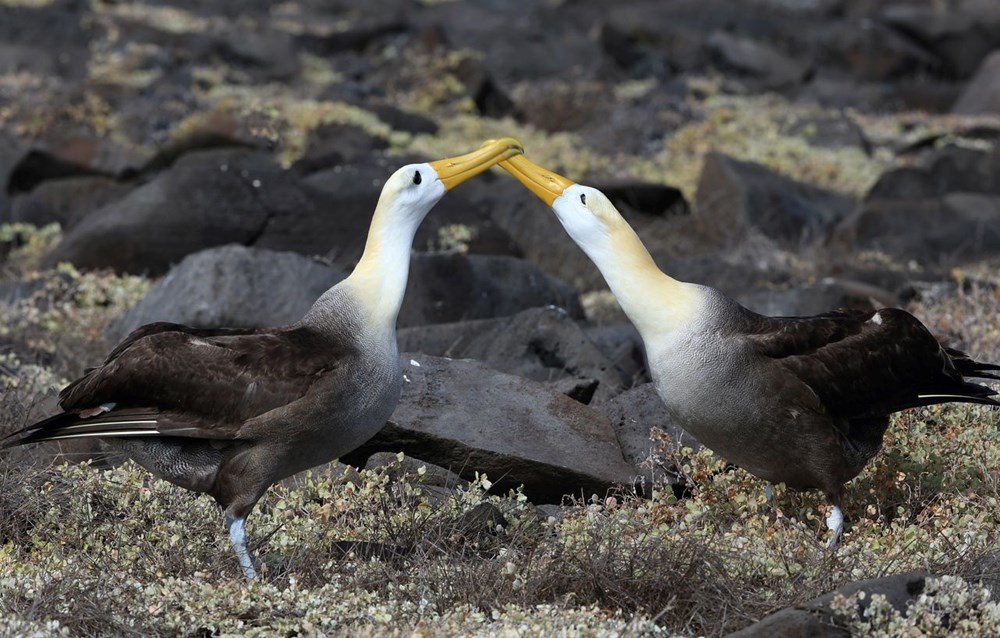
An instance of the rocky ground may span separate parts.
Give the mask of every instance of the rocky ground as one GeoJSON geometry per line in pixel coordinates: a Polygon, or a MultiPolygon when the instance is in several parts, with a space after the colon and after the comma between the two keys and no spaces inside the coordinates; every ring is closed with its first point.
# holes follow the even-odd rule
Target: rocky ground
{"type": "MultiPolygon", "coordinates": [[[[134,326],[161,319],[200,325],[267,326],[291,322],[356,263],[381,184],[402,163],[467,152],[489,137],[516,135],[534,160],[610,194],[663,267],[676,277],[719,287],[758,312],[805,315],[841,306],[908,308],[954,345],[1000,362],[1000,4],[990,0],[872,2],[867,0],[652,1],[430,0],[121,3],[98,0],[0,0],[0,434],[54,410],[54,390],[97,361],[134,326]]],[[[425,221],[416,241],[399,335],[408,380],[400,407],[382,433],[350,457],[274,488],[249,523],[267,572],[252,586],[241,579],[214,506],[82,443],[7,452],[0,457],[0,633],[7,635],[449,635],[700,635],[897,634],[910,627],[929,635],[995,635],[1000,609],[992,596],[1000,579],[997,413],[973,407],[935,407],[896,416],[881,457],[849,486],[847,533],[836,554],[823,550],[823,499],[778,489],[773,506],[765,503],[761,483],[716,458],[666,420],[649,383],[640,343],[590,263],[536,199],[499,170],[450,192],[425,221]]]]}

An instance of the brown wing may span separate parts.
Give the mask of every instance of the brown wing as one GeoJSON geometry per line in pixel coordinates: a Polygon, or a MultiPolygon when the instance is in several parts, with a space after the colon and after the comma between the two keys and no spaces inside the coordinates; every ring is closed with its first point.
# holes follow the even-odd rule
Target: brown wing
{"type": "Polygon", "coordinates": [[[251,330],[197,329],[171,324],[151,324],[135,331],[113,350],[106,361],[69,385],[60,394],[60,406],[66,412],[23,429],[15,444],[87,436],[179,436],[219,439],[238,439],[240,428],[246,420],[300,399],[319,380],[336,369],[344,354],[333,342],[308,329],[251,330]]]}
{"type": "Polygon", "coordinates": [[[934,336],[912,315],[899,309],[883,309],[877,312],[839,311],[814,317],[792,318],[763,318],[748,337],[760,355],[770,358],[775,366],[809,388],[833,417],[862,420],[917,406],[952,401],[998,404],[987,397],[995,393],[990,388],[967,382],[953,361],[953,354],[943,348],[934,336]]]}

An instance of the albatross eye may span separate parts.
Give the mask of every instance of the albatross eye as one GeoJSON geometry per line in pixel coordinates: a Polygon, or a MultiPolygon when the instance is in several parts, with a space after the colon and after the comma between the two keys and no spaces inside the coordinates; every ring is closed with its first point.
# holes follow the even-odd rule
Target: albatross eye
{"type": "Polygon", "coordinates": [[[417,170],[414,174],[413,179],[413,184],[415,184],[419,185],[422,181],[421,173],[417,170]]]}
{"type": "Polygon", "coordinates": [[[586,198],[585,194],[581,193],[580,198],[581,203],[585,206],[586,206],[586,198]]]}

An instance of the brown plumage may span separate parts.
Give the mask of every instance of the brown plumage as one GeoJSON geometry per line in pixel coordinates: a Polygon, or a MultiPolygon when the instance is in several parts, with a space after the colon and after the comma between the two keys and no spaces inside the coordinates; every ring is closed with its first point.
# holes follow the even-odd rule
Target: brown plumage
{"type": "Polygon", "coordinates": [[[256,578],[256,564],[246,545],[245,518],[270,485],[295,473],[339,457],[365,442],[383,426],[400,398],[402,376],[394,327],[406,285],[412,239],[425,215],[448,189],[520,150],[519,143],[507,137],[466,156],[402,167],[387,181],[374,214],[364,254],[352,275],[323,294],[300,322],[288,327],[256,330],[200,329],[160,322],[139,328],[117,346],[102,365],[91,369],[60,392],[61,413],[27,427],[5,439],[4,446],[94,436],[107,439],[152,473],[183,487],[210,494],[224,509],[229,535],[246,577],[256,578]]]}
{"type": "Polygon", "coordinates": [[[964,402],[998,406],[995,390],[965,378],[1000,379],[1000,366],[977,362],[961,352],[943,346],[913,315],[895,308],[870,312],[842,310],[811,317],[766,317],[750,311],[715,289],[674,280],[659,270],[634,231],[599,190],[575,184],[518,156],[500,164],[551,207],[568,233],[600,269],[618,302],[642,335],[654,384],[672,419],[708,447],[760,478],[802,489],[822,489],[835,506],[826,522],[833,532],[831,545],[836,543],[842,528],[841,502],[844,483],[855,477],[879,450],[891,413],[909,408],[947,402],[964,402]]]}

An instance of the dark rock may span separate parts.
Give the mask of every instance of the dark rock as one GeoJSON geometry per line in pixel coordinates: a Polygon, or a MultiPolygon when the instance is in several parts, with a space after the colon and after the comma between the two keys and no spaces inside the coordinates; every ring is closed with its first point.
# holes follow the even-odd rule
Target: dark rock
{"type": "Polygon", "coordinates": [[[349,124],[323,124],[310,132],[305,153],[295,164],[293,168],[300,173],[309,174],[338,165],[354,163],[358,159],[369,156],[374,152],[388,147],[388,141],[372,135],[360,128],[349,124]]]}
{"type": "Polygon", "coordinates": [[[628,77],[647,77],[651,76],[662,77],[671,69],[668,56],[661,50],[648,46],[638,34],[624,30],[614,23],[605,22],[601,25],[600,38],[600,43],[604,52],[617,68],[625,72],[628,77]]]}
{"type": "Polygon", "coordinates": [[[938,61],[939,72],[952,77],[966,78],[975,71],[980,62],[1000,41],[1000,16],[994,7],[992,14],[979,7],[972,13],[945,7],[914,3],[906,4],[899,3],[887,6],[881,13],[881,20],[923,47],[938,61]]]}
{"type": "Polygon", "coordinates": [[[25,152],[9,170],[7,178],[7,193],[12,194],[29,192],[44,181],[87,176],[103,175],[102,171],[90,167],[85,163],[70,161],[48,150],[34,148],[25,152]]]}
{"type": "Polygon", "coordinates": [[[536,264],[546,272],[565,279],[570,283],[581,287],[600,280],[600,274],[590,260],[567,235],[555,215],[531,193],[513,179],[505,179],[490,184],[488,189],[483,185],[470,188],[467,193],[474,203],[480,203],[489,209],[491,218],[499,228],[510,235],[522,255],[532,263],[536,264]]]}
{"type": "Polygon", "coordinates": [[[310,174],[299,182],[296,197],[304,202],[295,208],[287,207],[280,213],[269,218],[255,241],[256,246],[273,250],[289,250],[309,255],[329,255],[340,267],[352,268],[362,253],[371,219],[384,182],[393,172],[387,161],[368,160],[337,166],[310,174]]]}
{"type": "Polygon", "coordinates": [[[407,31],[407,25],[398,11],[390,7],[384,7],[365,15],[356,20],[349,21],[339,20],[340,28],[322,34],[306,33],[300,34],[296,38],[304,49],[318,56],[327,57],[346,52],[363,50],[380,40],[407,31]]]}
{"type": "Polygon", "coordinates": [[[413,255],[405,298],[400,312],[398,324],[403,327],[508,316],[529,308],[556,305],[566,309],[572,318],[583,318],[583,312],[576,290],[569,285],[546,274],[530,262],[503,256],[471,255],[456,253],[435,253],[413,255]]]}
{"type": "Polygon", "coordinates": [[[496,505],[484,502],[480,503],[470,510],[457,517],[451,524],[452,528],[467,540],[473,540],[488,535],[497,535],[498,528],[505,528],[510,524],[496,505]]]}
{"type": "Polygon", "coordinates": [[[568,13],[560,8],[542,3],[521,0],[507,3],[479,2],[431,5],[410,17],[415,31],[437,30],[451,49],[466,49],[480,52],[490,76],[501,85],[519,81],[582,73],[599,68],[602,58],[599,44],[590,38],[587,31],[594,18],[583,11],[568,13]],[[516,33],[518,37],[496,37],[500,33],[516,33]]]}
{"type": "Polygon", "coordinates": [[[365,107],[370,111],[374,113],[381,121],[388,125],[394,130],[407,132],[415,134],[436,134],[439,128],[438,124],[433,120],[418,114],[402,110],[388,104],[376,104],[365,107]]]}
{"type": "Polygon", "coordinates": [[[821,53],[817,61],[821,65],[844,68],[862,81],[885,82],[909,76],[925,75],[938,69],[940,65],[938,58],[920,44],[889,26],[864,16],[830,23],[826,28],[815,31],[821,53]]]}
{"type": "Polygon", "coordinates": [[[250,31],[237,28],[229,28],[221,35],[219,48],[223,58],[231,62],[236,62],[248,67],[252,74],[261,81],[287,80],[295,76],[300,71],[300,62],[293,37],[287,33],[277,30],[267,29],[250,31]]]}
{"type": "Polygon", "coordinates": [[[618,484],[631,484],[633,470],[623,458],[612,428],[602,414],[538,383],[502,373],[474,361],[441,359],[419,354],[403,354],[405,382],[401,400],[390,422],[373,439],[341,460],[355,464],[378,451],[401,452],[453,470],[467,480],[485,472],[499,493],[524,485],[524,493],[535,502],[559,503],[565,494],[602,495],[618,484]]]}
{"type": "Polygon", "coordinates": [[[589,339],[621,372],[627,380],[626,385],[635,385],[650,381],[645,363],[644,345],[638,332],[631,323],[619,323],[617,324],[587,327],[584,331],[589,339]]]}
{"type": "Polygon", "coordinates": [[[627,216],[629,212],[641,213],[646,215],[665,216],[675,214],[688,214],[689,206],[682,193],[679,189],[667,185],[644,182],[618,181],[612,182],[601,182],[594,182],[594,187],[606,195],[617,208],[627,216]]]}
{"type": "Polygon", "coordinates": [[[652,484],[664,481],[673,482],[676,473],[672,465],[661,455],[658,443],[651,438],[651,429],[657,428],[663,431],[679,446],[700,450],[702,446],[698,441],[673,422],[652,383],[646,383],[614,397],[600,408],[613,427],[624,457],[647,483],[652,484]]]}
{"type": "Polygon", "coordinates": [[[851,252],[863,249],[880,250],[898,259],[914,260],[923,265],[952,264],[1000,253],[1000,183],[996,178],[1000,173],[1000,151],[989,152],[952,146],[938,150],[924,167],[905,167],[886,172],[870,191],[863,205],[838,226],[832,238],[834,247],[851,252]]]}
{"type": "Polygon", "coordinates": [[[809,70],[808,66],[801,61],[790,57],[769,45],[749,38],[737,36],[721,31],[714,31],[708,38],[707,45],[723,65],[761,80],[768,87],[780,87],[797,84],[804,79],[809,70]]]}
{"type": "Polygon", "coordinates": [[[881,199],[868,202],[837,229],[833,239],[834,244],[847,250],[872,249],[879,250],[898,259],[914,260],[922,264],[954,264],[1000,253],[1000,197],[955,193],[944,197],[913,200],[893,200],[881,199]]]}
{"type": "Polygon", "coordinates": [[[561,393],[578,402],[589,405],[593,403],[594,396],[600,384],[597,380],[589,379],[581,379],[568,377],[563,379],[552,382],[550,385],[561,393]]]}
{"type": "Polygon", "coordinates": [[[890,170],[882,175],[866,196],[866,201],[885,199],[910,200],[932,197],[939,197],[952,192],[968,192],[1000,195],[1000,150],[986,151],[951,145],[940,149],[931,156],[924,167],[906,167],[890,170]]]}
{"type": "Polygon", "coordinates": [[[46,259],[47,266],[66,260],[81,268],[112,268],[120,272],[160,274],[186,255],[208,247],[230,243],[251,244],[261,235],[270,219],[308,209],[297,183],[267,155],[243,150],[213,150],[186,155],[169,170],[121,199],[90,214],[70,231],[46,259]]]}
{"type": "Polygon", "coordinates": [[[711,153],[706,156],[695,198],[695,211],[705,224],[737,232],[754,228],[771,238],[792,246],[805,239],[816,239],[849,214],[854,204],[847,198],[807,184],[801,183],[773,172],[758,164],[736,160],[719,153],[711,153]]]}
{"type": "Polygon", "coordinates": [[[455,75],[465,86],[468,93],[480,114],[487,117],[500,118],[517,115],[517,110],[514,102],[499,85],[478,59],[469,58],[462,61],[455,71],[455,75]]]}
{"type": "Polygon", "coordinates": [[[984,59],[976,73],[969,81],[952,109],[952,113],[967,115],[988,115],[1000,113],[1000,50],[992,53],[984,59]]]}
{"type": "Polygon", "coordinates": [[[0,221],[5,222],[9,221],[8,217],[9,205],[9,194],[12,190],[10,184],[10,177],[15,168],[27,152],[24,143],[3,131],[0,131],[0,221]]]}
{"type": "Polygon", "coordinates": [[[569,382],[566,386],[558,385],[561,391],[584,403],[600,404],[621,392],[627,380],[592,342],[567,313],[560,308],[550,307],[529,309],[507,318],[413,327],[401,329],[398,334],[401,350],[451,358],[475,359],[503,372],[542,382],[569,382]]]}
{"type": "Polygon", "coordinates": [[[158,321],[169,321],[197,327],[219,327],[257,328],[288,325],[300,319],[322,293],[345,277],[342,272],[301,255],[230,245],[201,251],[186,257],[152,288],[145,298],[127,312],[113,327],[111,336],[118,340],[139,326],[158,321]]]}
{"type": "Polygon", "coordinates": [[[15,222],[24,222],[40,227],[50,223],[59,223],[65,231],[70,229],[92,212],[126,195],[134,186],[108,178],[97,176],[95,177],[74,177],[44,181],[29,193],[14,197],[11,208],[11,220],[15,222]]]}
{"type": "Polygon", "coordinates": [[[217,111],[205,114],[195,123],[187,122],[183,130],[172,130],[169,138],[144,165],[140,172],[149,174],[160,171],[170,166],[185,154],[203,150],[231,148],[253,148],[257,146],[257,142],[229,112],[217,111]]]}
{"type": "Polygon", "coordinates": [[[36,74],[53,75],[69,80],[78,80],[86,76],[90,51],[88,45],[94,34],[91,28],[84,26],[92,21],[83,17],[91,11],[88,3],[77,0],[58,0],[45,6],[35,7],[0,4],[0,75],[13,74],[23,71],[36,74]]]}
{"type": "MultiPolygon", "coordinates": [[[[863,310],[875,310],[870,298],[867,294],[870,287],[849,287],[830,279],[811,284],[785,289],[761,289],[751,290],[736,296],[736,301],[758,313],[771,316],[810,316],[842,308],[853,308],[863,310]]],[[[881,297],[891,296],[883,290],[881,297]]],[[[898,303],[898,298],[893,303],[898,303]]]]}
{"type": "Polygon", "coordinates": [[[910,572],[902,574],[853,583],[801,605],[777,612],[742,630],[729,634],[729,638],[835,638],[848,638],[851,634],[839,624],[829,606],[835,595],[849,596],[863,590],[866,594],[865,598],[857,602],[857,617],[863,617],[872,600],[873,594],[880,594],[898,611],[905,612],[909,603],[917,598],[923,592],[926,580],[930,575],[924,572],[910,572]]]}

